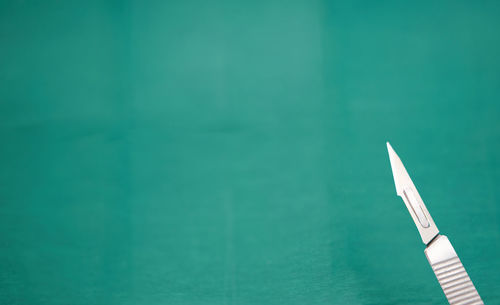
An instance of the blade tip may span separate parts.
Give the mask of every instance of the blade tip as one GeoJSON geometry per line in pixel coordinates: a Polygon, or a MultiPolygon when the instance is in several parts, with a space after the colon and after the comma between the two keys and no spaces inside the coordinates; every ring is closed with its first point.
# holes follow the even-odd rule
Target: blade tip
{"type": "Polygon", "coordinates": [[[390,163],[393,175],[396,192],[399,196],[400,194],[400,189],[398,173],[397,167],[398,165],[398,161],[397,163],[398,158],[397,155],[392,147],[388,141],[386,143],[388,151],[390,163]]]}
{"type": "Polygon", "coordinates": [[[390,143],[387,141],[386,144],[388,151],[391,152],[392,151],[393,152],[394,151],[390,143]]]}

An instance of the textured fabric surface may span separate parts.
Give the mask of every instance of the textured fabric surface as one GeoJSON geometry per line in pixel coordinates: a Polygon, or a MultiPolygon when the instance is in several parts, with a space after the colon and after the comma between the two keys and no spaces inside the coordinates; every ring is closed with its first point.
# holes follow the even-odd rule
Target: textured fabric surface
{"type": "Polygon", "coordinates": [[[499,205],[500,157],[500,6],[493,2],[439,1],[395,2],[354,1],[348,5],[327,1],[0,1],[0,304],[446,304],[446,299],[425,257],[423,244],[401,199],[396,196],[385,143],[389,139],[406,166],[440,231],[448,236],[486,304],[500,303],[500,209],[499,205]]]}

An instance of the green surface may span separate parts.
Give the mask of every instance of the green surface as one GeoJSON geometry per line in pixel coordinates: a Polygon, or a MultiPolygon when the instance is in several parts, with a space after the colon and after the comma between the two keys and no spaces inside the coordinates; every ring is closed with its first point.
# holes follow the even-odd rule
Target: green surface
{"type": "Polygon", "coordinates": [[[423,253],[424,246],[402,201],[396,196],[385,143],[389,139],[411,174],[439,229],[450,238],[486,304],[500,304],[500,214],[498,184],[500,172],[500,6],[492,2],[357,2],[341,5],[329,1],[297,1],[195,2],[107,1],[1,1],[0,9],[0,304],[447,304],[423,253]]]}

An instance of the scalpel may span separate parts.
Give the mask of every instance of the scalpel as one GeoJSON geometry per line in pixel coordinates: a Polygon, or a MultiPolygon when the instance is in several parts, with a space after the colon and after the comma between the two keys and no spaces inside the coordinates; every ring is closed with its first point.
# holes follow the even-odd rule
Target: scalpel
{"type": "Polygon", "coordinates": [[[389,143],[387,142],[388,151],[396,188],[397,195],[401,197],[410,213],[412,218],[415,223],[423,241],[426,246],[425,254],[449,303],[453,305],[467,305],[484,304],[450,242],[446,236],[441,235],[414,185],[401,161],[389,143]]]}

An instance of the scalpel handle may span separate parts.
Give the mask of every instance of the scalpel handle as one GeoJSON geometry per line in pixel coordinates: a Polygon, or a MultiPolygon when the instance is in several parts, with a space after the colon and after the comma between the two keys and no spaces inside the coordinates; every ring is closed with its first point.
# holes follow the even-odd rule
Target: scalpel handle
{"type": "Polygon", "coordinates": [[[427,247],[425,251],[426,256],[450,304],[455,305],[461,305],[484,304],[476,289],[456,253],[453,247],[446,236],[442,235],[438,235],[427,247]]]}

